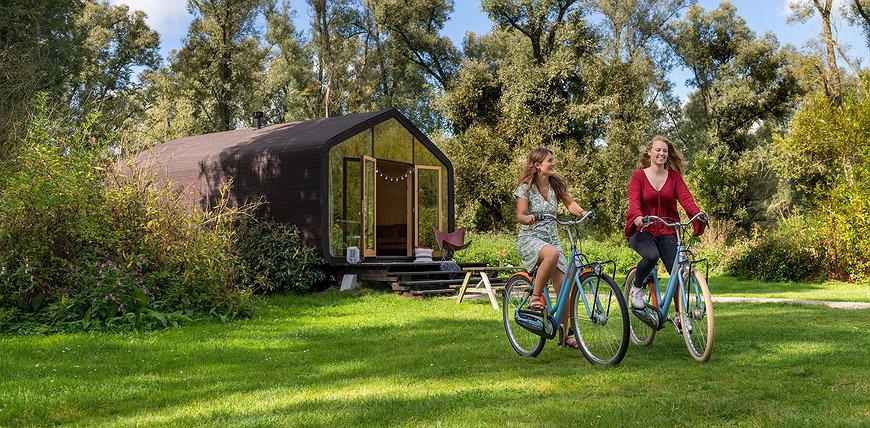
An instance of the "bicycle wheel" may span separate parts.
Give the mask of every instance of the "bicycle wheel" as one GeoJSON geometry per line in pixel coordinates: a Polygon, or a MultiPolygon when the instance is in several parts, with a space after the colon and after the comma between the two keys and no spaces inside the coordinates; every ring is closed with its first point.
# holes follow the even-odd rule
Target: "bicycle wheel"
{"type": "Polygon", "coordinates": [[[503,311],[503,322],[506,334],[509,341],[514,350],[521,355],[529,356],[533,357],[539,355],[543,348],[545,343],[544,338],[524,328],[518,324],[515,317],[519,309],[528,309],[528,302],[522,307],[524,302],[531,293],[533,289],[533,285],[525,275],[514,275],[507,280],[504,290],[502,309],[503,311]]]}
{"type": "Polygon", "coordinates": [[[592,364],[619,364],[625,355],[628,347],[629,335],[629,315],[625,299],[615,281],[606,274],[597,275],[591,272],[584,272],[577,283],[578,289],[574,289],[571,308],[571,324],[584,357],[592,364]]]}
{"type": "MultiPolygon", "coordinates": [[[[657,331],[648,325],[636,316],[630,316],[630,335],[632,343],[639,345],[648,345],[652,343],[657,331]]],[[[628,303],[630,290],[635,282],[636,268],[632,268],[628,273],[626,277],[623,289],[625,299],[628,303]]],[[[653,288],[649,286],[644,288],[644,300],[650,303],[653,288]]]]}
{"type": "Polygon", "coordinates": [[[704,277],[696,269],[692,268],[691,273],[685,271],[681,274],[686,290],[680,290],[680,300],[679,317],[682,328],[682,333],[689,352],[693,358],[699,361],[708,361],[712,352],[714,336],[714,315],[711,295],[704,277]]]}

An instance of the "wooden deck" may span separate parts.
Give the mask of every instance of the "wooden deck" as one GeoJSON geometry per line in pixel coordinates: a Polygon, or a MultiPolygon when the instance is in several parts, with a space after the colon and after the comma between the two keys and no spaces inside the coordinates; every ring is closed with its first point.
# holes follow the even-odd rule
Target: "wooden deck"
{"type": "MultiPolygon", "coordinates": [[[[407,297],[419,297],[435,295],[454,295],[465,279],[466,272],[462,270],[454,271],[442,271],[440,261],[416,263],[405,261],[385,261],[333,266],[327,267],[327,273],[340,281],[341,277],[345,274],[357,274],[359,281],[382,283],[395,292],[407,297]]],[[[488,278],[493,286],[503,285],[509,275],[488,278]]],[[[473,267],[485,267],[487,263],[459,263],[460,268],[473,267]]],[[[480,279],[479,274],[471,277],[472,283],[477,283],[480,279]]]]}

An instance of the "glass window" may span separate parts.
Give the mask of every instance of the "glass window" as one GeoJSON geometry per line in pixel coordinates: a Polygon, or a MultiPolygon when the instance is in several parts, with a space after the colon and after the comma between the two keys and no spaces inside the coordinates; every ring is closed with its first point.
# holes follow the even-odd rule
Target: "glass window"
{"type": "Polygon", "coordinates": [[[374,149],[375,153],[374,158],[397,161],[412,164],[413,160],[412,150],[413,138],[412,134],[397,119],[391,119],[374,126],[374,149]]]}
{"type": "Polygon", "coordinates": [[[364,155],[371,156],[371,129],[367,129],[331,148],[329,154],[329,213],[331,221],[329,233],[330,251],[331,255],[340,257],[344,256],[347,247],[354,246],[361,248],[361,183],[362,175],[360,157],[364,155]]]}
{"type": "Polygon", "coordinates": [[[432,246],[437,251],[438,247],[432,231],[432,226],[437,226],[440,230],[447,231],[448,224],[447,169],[423,143],[415,138],[414,162],[420,172],[418,187],[419,196],[418,203],[418,246],[432,246]],[[437,174],[431,169],[423,169],[427,166],[437,168],[441,172],[437,174]],[[438,210],[440,206],[440,226],[438,226],[438,210]],[[440,179],[440,185],[436,182],[440,179]]]}

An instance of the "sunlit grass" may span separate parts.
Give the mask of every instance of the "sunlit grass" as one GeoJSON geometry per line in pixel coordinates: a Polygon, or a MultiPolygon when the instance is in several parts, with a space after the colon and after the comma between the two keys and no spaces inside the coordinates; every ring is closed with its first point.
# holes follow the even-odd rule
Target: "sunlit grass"
{"type": "Polygon", "coordinates": [[[716,304],[716,342],[712,360],[705,364],[692,361],[680,336],[669,327],[658,334],[652,347],[631,347],[620,367],[590,366],[578,352],[557,347],[551,341],[538,359],[517,356],[505,339],[500,316],[485,300],[456,301],[444,298],[416,300],[370,291],[343,293],[332,291],[316,295],[275,297],[252,318],[228,324],[200,323],[165,332],[120,334],[86,333],[45,336],[0,336],[0,425],[145,426],[637,426],[729,425],[754,426],[863,425],[870,421],[867,374],[870,362],[870,310],[840,310],[823,307],[770,304],[716,304]]]}

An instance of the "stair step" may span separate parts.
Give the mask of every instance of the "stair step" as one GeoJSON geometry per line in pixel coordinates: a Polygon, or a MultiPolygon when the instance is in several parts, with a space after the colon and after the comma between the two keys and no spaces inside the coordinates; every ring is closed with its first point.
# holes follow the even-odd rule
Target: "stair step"
{"type": "Polygon", "coordinates": [[[440,275],[455,274],[464,276],[466,273],[463,271],[414,271],[394,272],[390,272],[390,275],[403,276],[412,276],[435,275],[440,275]]]}
{"type": "Polygon", "coordinates": [[[418,296],[426,295],[449,294],[453,294],[456,290],[449,288],[447,289],[442,289],[420,290],[413,290],[409,292],[411,295],[418,296]]]}
{"type": "Polygon", "coordinates": [[[398,281],[396,284],[400,286],[409,286],[430,285],[453,284],[460,284],[464,281],[461,277],[456,279],[425,280],[398,281]]]}

